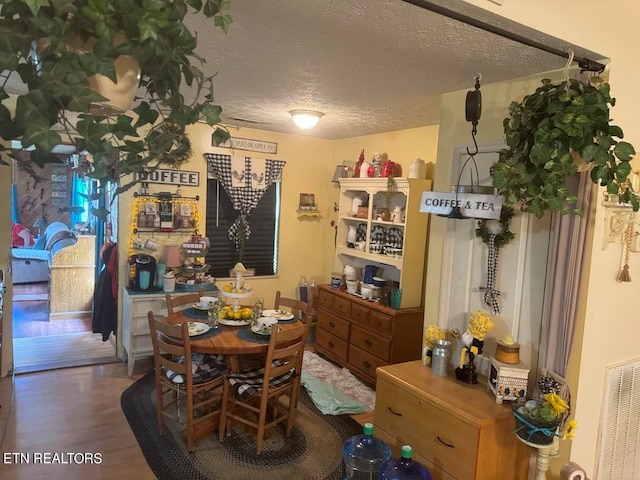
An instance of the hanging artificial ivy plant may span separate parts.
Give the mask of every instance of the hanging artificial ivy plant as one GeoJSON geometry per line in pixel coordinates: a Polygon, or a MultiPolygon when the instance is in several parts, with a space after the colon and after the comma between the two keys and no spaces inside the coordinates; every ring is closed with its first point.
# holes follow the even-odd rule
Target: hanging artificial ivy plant
{"type": "Polygon", "coordinates": [[[568,191],[566,180],[578,171],[576,157],[591,165],[591,178],[593,182],[606,187],[609,194],[618,194],[621,202],[631,204],[635,212],[639,209],[640,204],[628,178],[631,171],[630,162],[636,151],[630,143],[622,141],[623,133],[622,128],[610,124],[609,108],[615,106],[615,99],[610,97],[610,86],[599,77],[592,77],[590,85],[571,78],[556,85],[548,79],[542,80],[542,85],[533,93],[524,97],[523,102],[513,102],[509,108],[509,116],[503,122],[508,148],[501,151],[498,162],[492,168],[493,184],[504,198],[506,206],[520,203],[523,211],[535,214],[539,219],[547,211],[581,214],[581,211],[570,206],[577,198],[568,191]]]}
{"type": "Polygon", "coordinates": [[[91,154],[91,167],[87,175],[100,181],[121,181],[117,192],[126,191],[155,169],[167,167],[177,168],[192,154],[186,128],[198,122],[211,126],[214,144],[228,140],[229,134],[220,124],[221,107],[213,103],[213,75],[207,75],[201,68],[205,61],[196,53],[197,37],[184,23],[188,15],[202,16],[210,21],[210,28],[218,27],[226,32],[233,20],[229,14],[230,0],[54,0],[7,0],[0,3],[0,165],[8,165],[15,157],[20,168],[29,172],[48,163],[61,162],[53,150],[61,145],[73,145],[76,151],[91,154]],[[114,98],[105,96],[93,85],[105,77],[120,86],[127,83],[127,74],[139,70],[132,80],[134,103],[105,110],[97,107],[114,98]],[[18,139],[29,155],[18,156],[7,142],[18,139]],[[118,81],[118,63],[121,59],[136,65],[124,69],[122,82],[118,81]]]}

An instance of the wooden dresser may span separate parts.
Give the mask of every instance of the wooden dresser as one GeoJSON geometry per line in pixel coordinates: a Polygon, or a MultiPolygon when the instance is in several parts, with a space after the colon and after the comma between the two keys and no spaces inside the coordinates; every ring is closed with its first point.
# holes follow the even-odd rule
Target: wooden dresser
{"type": "Polygon", "coordinates": [[[352,373],[371,383],[376,383],[375,371],[377,367],[421,358],[423,319],[423,308],[410,308],[395,310],[376,303],[367,301],[341,291],[333,290],[327,285],[319,285],[318,319],[315,350],[337,363],[350,369],[352,373]]]}
{"type": "Polygon", "coordinates": [[[429,468],[435,480],[518,480],[527,478],[529,452],[526,446],[516,439],[514,421],[509,405],[500,405],[495,402],[495,397],[487,390],[486,383],[470,385],[459,382],[453,377],[441,377],[434,375],[429,367],[425,367],[420,360],[382,367],[377,370],[375,421],[374,435],[391,445],[394,456],[399,456],[401,445],[410,445],[413,449],[415,459],[429,468]]]}

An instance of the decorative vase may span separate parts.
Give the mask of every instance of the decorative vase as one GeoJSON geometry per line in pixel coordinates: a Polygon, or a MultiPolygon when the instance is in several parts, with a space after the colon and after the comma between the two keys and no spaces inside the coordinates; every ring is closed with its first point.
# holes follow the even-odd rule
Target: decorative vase
{"type": "Polygon", "coordinates": [[[353,247],[354,247],[354,244],[357,240],[357,231],[356,226],[352,225],[349,225],[348,230],[347,236],[347,240],[348,246],[353,247]]]}

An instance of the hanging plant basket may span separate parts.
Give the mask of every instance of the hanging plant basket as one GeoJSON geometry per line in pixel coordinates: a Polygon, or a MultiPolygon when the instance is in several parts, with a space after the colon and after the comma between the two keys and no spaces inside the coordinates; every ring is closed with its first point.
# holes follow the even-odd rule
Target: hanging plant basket
{"type": "MultiPolygon", "coordinates": [[[[547,445],[552,443],[555,436],[559,436],[557,430],[561,422],[561,418],[551,421],[545,420],[538,418],[533,418],[526,414],[527,409],[524,406],[525,403],[522,398],[521,401],[512,402],[512,409],[515,421],[516,435],[529,443],[534,443],[540,445],[547,445]]],[[[537,400],[527,400],[526,402],[537,402],[537,400]]]]}
{"type": "Polygon", "coordinates": [[[542,80],[542,85],[520,102],[513,102],[509,108],[509,116],[503,122],[508,148],[500,152],[499,160],[492,168],[493,184],[504,197],[506,205],[520,204],[523,211],[535,214],[539,219],[547,211],[582,214],[572,205],[577,199],[569,191],[565,181],[579,170],[574,158],[578,157],[590,167],[592,181],[606,187],[609,194],[618,194],[622,203],[630,203],[636,212],[640,206],[637,196],[632,190],[628,177],[631,172],[630,162],[636,151],[630,143],[622,141],[623,133],[621,128],[610,124],[609,108],[615,105],[615,99],[610,97],[610,86],[598,77],[592,77],[590,85],[576,80],[569,80],[556,84],[547,79],[542,80]]]}

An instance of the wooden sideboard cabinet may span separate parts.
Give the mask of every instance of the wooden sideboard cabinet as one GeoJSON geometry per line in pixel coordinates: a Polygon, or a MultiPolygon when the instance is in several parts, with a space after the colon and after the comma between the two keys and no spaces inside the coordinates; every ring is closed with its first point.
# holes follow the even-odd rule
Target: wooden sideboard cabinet
{"type": "Polygon", "coordinates": [[[375,426],[374,435],[388,443],[392,449],[394,456],[399,456],[401,445],[410,445],[413,449],[415,459],[429,468],[435,480],[518,480],[527,478],[529,452],[526,446],[516,438],[514,420],[509,405],[500,405],[495,402],[495,396],[488,391],[486,383],[471,385],[459,382],[453,377],[440,377],[433,374],[430,368],[423,365],[420,360],[381,367],[377,371],[375,426]]]}
{"type": "Polygon", "coordinates": [[[315,349],[318,353],[322,354],[342,366],[349,368],[352,373],[375,385],[376,380],[375,373],[377,367],[420,358],[422,345],[423,309],[418,307],[396,310],[382,306],[378,303],[367,301],[341,291],[333,290],[327,285],[319,285],[318,318],[315,349]]]}
{"type": "MultiPolygon", "coordinates": [[[[123,309],[122,340],[124,351],[123,359],[128,362],[128,373],[131,377],[136,359],[153,355],[153,350],[147,315],[148,311],[152,311],[158,316],[167,316],[166,301],[166,293],[162,292],[151,293],[134,291],[124,286],[123,291],[123,309]]],[[[172,296],[184,295],[190,292],[172,292],[172,296]]]]}

